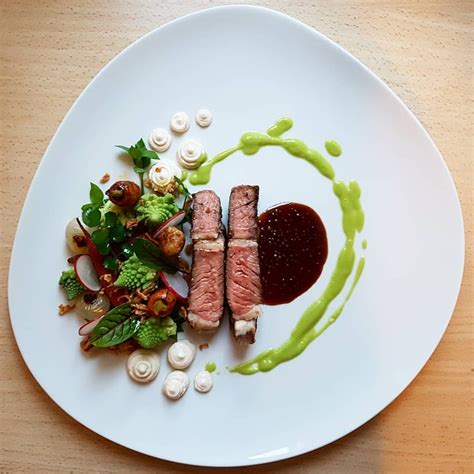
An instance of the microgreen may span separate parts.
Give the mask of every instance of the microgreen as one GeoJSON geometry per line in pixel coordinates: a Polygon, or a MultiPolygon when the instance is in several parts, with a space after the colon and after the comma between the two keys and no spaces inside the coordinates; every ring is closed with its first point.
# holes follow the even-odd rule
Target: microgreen
{"type": "Polygon", "coordinates": [[[100,188],[94,183],[90,183],[90,191],[89,193],[90,203],[84,204],[81,209],[82,211],[82,219],[85,224],[90,227],[96,227],[100,224],[101,218],[101,214],[100,209],[104,203],[104,194],[100,188]]]}
{"type": "Polygon", "coordinates": [[[192,199],[192,196],[190,192],[186,186],[183,180],[179,178],[176,176],[174,176],[175,179],[178,184],[178,189],[180,193],[184,195],[185,199],[185,200],[190,199],[192,199]]]}
{"type": "Polygon", "coordinates": [[[152,150],[147,149],[143,139],[139,139],[136,144],[129,147],[118,145],[115,147],[119,148],[127,153],[132,157],[134,166],[134,171],[139,175],[141,187],[143,193],[143,176],[151,162],[152,159],[159,160],[158,154],[152,150]]]}

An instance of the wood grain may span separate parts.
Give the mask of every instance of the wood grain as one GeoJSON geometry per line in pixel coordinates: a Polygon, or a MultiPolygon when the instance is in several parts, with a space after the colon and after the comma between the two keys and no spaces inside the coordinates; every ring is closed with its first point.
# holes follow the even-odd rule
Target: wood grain
{"type": "MultiPolygon", "coordinates": [[[[318,472],[473,472],[473,328],[472,324],[473,252],[472,182],[473,152],[472,65],[474,4],[469,1],[315,1],[296,1],[270,0],[256,3],[283,11],[311,25],[353,53],[389,84],[416,114],[435,140],[447,162],[456,183],[463,207],[466,231],[466,266],[463,286],[453,319],[440,345],[420,375],[401,396],[377,417],[349,436],[323,449],[280,463],[243,470],[247,472],[305,473],[318,472]]],[[[0,62],[0,175],[3,179],[0,189],[0,295],[0,472],[159,472],[180,473],[205,472],[200,469],[156,460],[130,451],[101,438],[75,422],[60,410],[38,386],[25,367],[12,337],[7,308],[7,268],[16,226],[27,189],[44,151],[58,125],[74,100],[99,69],[131,42],[150,30],[185,13],[224,3],[207,1],[97,0],[0,0],[1,53],[0,62]]]]}

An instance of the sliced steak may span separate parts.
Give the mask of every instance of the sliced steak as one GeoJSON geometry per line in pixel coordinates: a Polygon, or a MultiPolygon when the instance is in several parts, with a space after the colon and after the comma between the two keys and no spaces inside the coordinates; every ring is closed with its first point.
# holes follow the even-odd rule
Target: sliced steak
{"type": "Polygon", "coordinates": [[[245,239],[256,240],[258,236],[257,208],[258,204],[259,190],[258,186],[243,185],[235,187],[231,190],[229,210],[229,239],[245,239]]]}
{"type": "Polygon", "coordinates": [[[199,240],[210,240],[217,239],[221,230],[221,219],[222,213],[220,200],[214,191],[207,190],[197,192],[193,196],[193,203],[192,226],[191,236],[194,241],[199,240]]]}
{"type": "Polygon", "coordinates": [[[227,299],[231,312],[231,329],[236,340],[246,344],[254,342],[257,324],[257,319],[262,313],[260,306],[261,300],[261,291],[260,270],[258,252],[258,224],[257,220],[258,186],[239,186],[232,189],[229,205],[229,233],[232,237],[228,244],[226,264],[226,291],[227,299]]]}
{"type": "Polygon", "coordinates": [[[191,235],[194,241],[193,250],[193,258],[188,303],[188,311],[187,318],[190,325],[198,331],[214,332],[219,325],[224,311],[224,297],[225,275],[224,267],[225,247],[224,229],[221,222],[221,209],[220,200],[213,191],[201,191],[194,195],[193,203],[192,226],[191,235]]]}

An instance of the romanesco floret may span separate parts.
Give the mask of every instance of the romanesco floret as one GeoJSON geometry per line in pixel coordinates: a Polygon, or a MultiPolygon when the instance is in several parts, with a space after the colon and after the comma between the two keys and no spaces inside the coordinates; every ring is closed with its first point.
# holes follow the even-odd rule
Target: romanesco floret
{"type": "Polygon", "coordinates": [[[160,225],[179,211],[179,207],[175,204],[173,195],[168,193],[163,196],[159,196],[149,193],[151,194],[146,194],[141,197],[136,209],[138,220],[144,220],[149,227],[155,227],[160,225]]]}
{"type": "Polygon", "coordinates": [[[150,318],[143,322],[134,337],[140,346],[147,349],[150,349],[155,347],[169,338],[176,335],[177,331],[177,326],[171,317],[166,317],[164,318],[150,318]]]}
{"type": "Polygon", "coordinates": [[[124,287],[131,291],[138,289],[144,289],[155,279],[157,272],[147,266],[134,255],[133,255],[121,267],[119,275],[114,285],[118,287],[124,287]]]}
{"type": "Polygon", "coordinates": [[[79,283],[72,267],[67,270],[63,271],[59,280],[59,285],[65,290],[68,300],[72,300],[78,297],[78,296],[86,291],[86,288],[79,283]]]}

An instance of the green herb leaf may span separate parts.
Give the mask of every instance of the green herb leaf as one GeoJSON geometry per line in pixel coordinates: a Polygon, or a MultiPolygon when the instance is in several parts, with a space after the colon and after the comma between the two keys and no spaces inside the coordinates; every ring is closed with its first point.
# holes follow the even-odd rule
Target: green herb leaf
{"type": "Polygon", "coordinates": [[[134,169],[134,171],[138,174],[143,174],[147,171],[144,168],[135,166],[134,169]]]}
{"type": "Polygon", "coordinates": [[[104,256],[109,254],[111,249],[110,243],[108,241],[98,244],[96,244],[97,250],[104,256]]]}
{"type": "Polygon", "coordinates": [[[132,317],[132,308],[129,302],[114,308],[106,314],[94,329],[90,337],[90,340],[93,345],[97,347],[109,347],[117,345],[131,338],[138,330],[140,326],[140,320],[132,317]]]}
{"type": "Polygon", "coordinates": [[[106,227],[112,227],[116,224],[117,220],[117,215],[113,212],[107,212],[104,217],[104,223],[106,227]]]}
{"type": "Polygon", "coordinates": [[[92,239],[95,244],[98,245],[104,244],[108,240],[109,236],[109,232],[108,229],[98,229],[93,232],[91,236],[92,239]]]}
{"type": "Polygon", "coordinates": [[[192,196],[189,190],[186,186],[183,180],[182,180],[176,176],[174,176],[174,178],[178,184],[179,186],[179,192],[184,195],[186,199],[190,199],[193,197],[192,196]]]}
{"type": "Polygon", "coordinates": [[[119,222],[117,222],[115,226],[110,229],[110,238],[112,242],[116,243],[120,242],[124,240],[126,236],[126,231],[124,225],[119,222]]]}
{"type": "Polygon", "coordinates": [[[92,183],[90,183],[90,194],[89,192],[91,204],[95,204],[98,205],[102,204],[104,197],[104,195],[102,191],[96,184],[92,183]]]}
{"type": "Polygon", "coordinates": [[[150,268],[158,271],[162,271],[175,274],[178,269],[164,256],[159,247],[148,240],[143,238],[137,238],[133,243],[132,248],[137,257],[146,265],[150,268]]]}
{"type": "Polygon", "coordinates": [[[91,207],[87,207],[82,213],[82,219],[84,223],[85,224],[90,227],[95,227],[99,225],[101,220],[101,215],[100,211],[97,206],[93,206],[91,207]]]}
{"type": "Polygon", "coordinates": [[[118,264],[117,259],[111,256],[107,256],[104,260],[103,263],[104,267],[108,269],[113,271],[117,270],[119,265],[118,264]]]}
{"type": "Polygon", "coordinates": [[[116,145],[116,147],[126,152],[126,153],[130,153],[130,148],[128,147],[123,146],[119,145],[116,145]]]}

